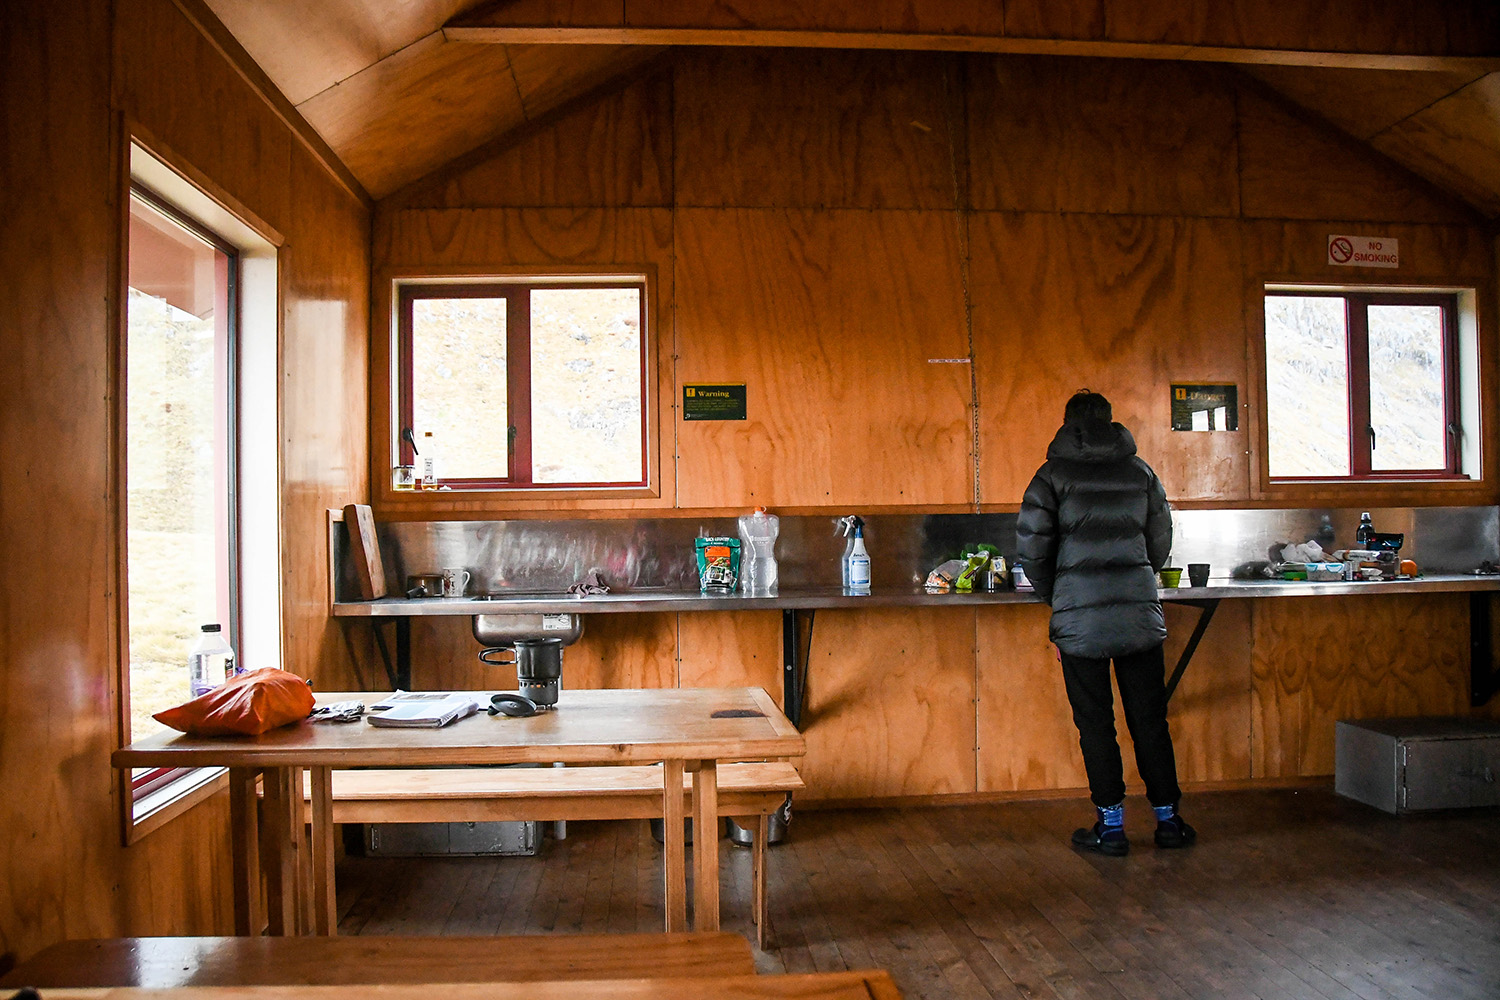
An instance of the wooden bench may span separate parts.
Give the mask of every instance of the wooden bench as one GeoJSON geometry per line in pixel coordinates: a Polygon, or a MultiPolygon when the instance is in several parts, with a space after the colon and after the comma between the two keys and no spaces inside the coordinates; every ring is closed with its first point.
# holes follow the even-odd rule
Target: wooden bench
{"type": "Polygon", "coordinates": [[[520,982],[697,977],[754,974],[753,957],[747,940],[733,933],[701,932],[668,934],[535,935],[504,937],[154,937],[67,941],[49,947],[0,979],[0,987],[164,987],[225,985],[266,986],[520,982]]]}
{"type": "MultiPolygon", "coordinates": [[[[333,821],[340,824],[631,819],[661,818],[663,813],[661,767],[632,765],[547,768],[370,769],[334,771],[332,778],[333,821]]],[[[752,917],[759,947],[766,947],[767,907],[765,851],[769,833],[769,815],[783,805],[786,795],[806,788],[793,765],[786,762],[726,763],[718,767],[718,806],[720,815],[740,820],[755,817],[756,835],[752,851],[753,893],[752,917]]],[[[684,800],[690,796],[690,774],[684,777],[684,800]]]]}

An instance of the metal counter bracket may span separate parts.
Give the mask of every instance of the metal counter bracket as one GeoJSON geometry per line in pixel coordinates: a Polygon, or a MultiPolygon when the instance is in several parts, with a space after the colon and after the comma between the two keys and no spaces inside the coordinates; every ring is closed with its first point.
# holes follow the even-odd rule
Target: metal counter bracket
{"type": "Polygon", "coordinates": [[[1494,668],[1492,638],[1491,592],[1474,591],[1469,594],[1470,615],[1471,693],[1471,706],[1478,707],[1487,704],[1500,688],[1500,673],[1494,668]]]}
{"type": "Polygon", "coordinates": [[[807,673],[815,611],[811,609],[789,609],[782,610],[783,698],[784,713],[795,728],[801,729],[804,705],[807,673]],[[801,626],[805,620],[805,629],[801,626]]]}
{"type": "Polygon", "coordinates": [[[1166,686],[1166,698],[1170,700],[1210,623],[1219,604],[1219,598],[1196,600],[1175,600],[1170,603],[1198,607],[1201,613],[1192,633],[1180,656],[1169,681],[1166,686]]]}

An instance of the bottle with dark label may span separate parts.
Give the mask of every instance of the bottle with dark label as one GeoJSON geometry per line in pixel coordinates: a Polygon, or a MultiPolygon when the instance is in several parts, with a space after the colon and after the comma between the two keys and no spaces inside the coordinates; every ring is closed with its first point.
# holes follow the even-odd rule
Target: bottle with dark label
{"type": "Polygon", "coordinates": [[[1373,526],[1370,513],[1364,511],[1361,515],[1360,523],[1355,534],[1356,549],[1368,550],[1374,542],[1375,530],[1373,526]]]}

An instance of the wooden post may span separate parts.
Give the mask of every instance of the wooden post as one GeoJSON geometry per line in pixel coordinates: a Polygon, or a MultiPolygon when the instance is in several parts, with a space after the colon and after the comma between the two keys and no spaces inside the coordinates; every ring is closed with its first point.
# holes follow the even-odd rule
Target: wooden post
{"type": "Polygon", "coordinates": [[[297,934],[298,917],[297,863],[302,832],[300,828],[302,793],[300,785],[300,768],[273,768],[265,771],[263,785],[264,835],[260,841],[262,864],[267,880],[268,932],[278,937],[297,934]]]}
{"type": "Polygon", "coordinates": [[[261,905],[259,852],[257,779],[259,771],[252,768],[231,768],[229,772],[235,934],[239,936],[259,936],[264,928],[265,918],[261,905]]]}
{"type": "Polygon", "coordinates": [[[663,817],[665,928],[668,933],[687,931],[686,892],[686,856],[684,802],[683,796],[684,760],[666,760],[663,765],[664,800],[663,817]]]}
{"type": "Polygon", "coordinates": [[[337,914],[334,863],[335,859],[331,769],[326,767],[310,768],[311,782],[311,838],[312,870],[313,932],[318,935],[334,936],[337,932],[337,914]]]}
{"type": "Polygon", "coordinates": [[[719,825],[717,783],[717,762],[711,759],[700,761],[693,773],[694,839],[694,928],[698,931],[717,931],[719,927],[719,825]]]}

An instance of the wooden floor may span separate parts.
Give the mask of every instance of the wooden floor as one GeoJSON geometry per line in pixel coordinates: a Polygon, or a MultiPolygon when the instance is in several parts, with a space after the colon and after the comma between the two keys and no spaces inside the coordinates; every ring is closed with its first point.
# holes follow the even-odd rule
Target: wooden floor
{"type": "MultiPolygon", "coordinates": [[[[1125,860],[1078,855],[1066,838],[1091,812],[1083,800],[903,810],[798,811],[787,842],[771,849],[769,867],[773,943],[756,960],[761,972],[886,968],[909,997],[1323,998],[1341,1000],[1500,998],[1500,813],[1394,819],[1317,789],[1199,794],[1185,800],[1184,812],[1200,831],[1200,844],[1187,851],[1158,851],[1151,845],[1152,820],[1143,800],[1128,802],[1133,851],[1125,860]]],[[[347,858],[339,864],[340,931],[346,934],[484,934],[652,931],[662,927],[660,853],[644,822],[573,823],[565,841],[547,841],[537,858],[408,860],[347,858]]],[[[722,892],[725,928],[749,933],[750,854],[723,844],[722,892]]]]}

